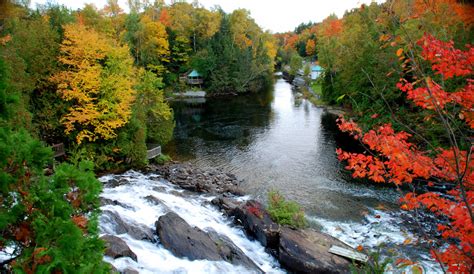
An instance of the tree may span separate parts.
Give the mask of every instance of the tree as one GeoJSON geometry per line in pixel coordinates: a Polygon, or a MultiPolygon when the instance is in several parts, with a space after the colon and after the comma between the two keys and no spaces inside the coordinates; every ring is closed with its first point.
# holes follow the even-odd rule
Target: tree
{"type": "Polygon", "coordinates": [[[33,138],[20,124],[10,122],[17,114],[18,105],[21,94],[12,89],[4,60],[0,57],[0,202],[0,251],[12,257],[0,263],[0,272],[37,273],[68,272],[95,272],[104,273],[110,270],[103,261],[103,244],[98,238],[97,222],[98,210],[98,196],[102,186],[93,173],[91,163],[82,163],[77,166],[69,164],[62,164],[56,168],[56,173],[48,178],[43,174],[45,166],[51,161],[52,151],[33,138]],[[7,249],[14,249],[12,253],[7,249]]]}
{"type": "Polygon", "coordinates": [[[63,99],[71,104],[68,112],[61,120],[65,128],[65,133],[74,137],[77,143],[81,144],[84,140],[91,142],[101,139],[107,140],[117,137],[116,130],[125,125],[129,120],[131,113],[131,108],[134,98],[134,73],[128,47],[115,47],[106,39],[100,37],[98,33],[79,24],[65,26],[65,39],[61,46],[61,55],[58,61],[64,65],[64,69],[51,77],[51,81],[57,84],[59,93],[63,99]]]}
{"type": "Polygon", "coordinates": [[[296,76],[299,69],[300,70],[302,68],[302,64],[303,60],[298,54],[293,54],[290,60],[290,70],[289,72],[292,77],[296,76]]]}
{"type": "Polygon", "coordinates": [[[337,149],[338,159],[347,161],[346,169],[353,170],[353,178],[368,178],[376,182],[388,182],[398,185],[421,181],[430,186],[437,182],[452,184],[452,188],[445,194],[432,192],[418,193],[414,191],[407,194],[402,199],[402,209],[408,210],[425,209],[440,217],[447,218],[447,222],[438,224],[438,229],[441,233],[442,239],[438,239],[438,250],[433,249],[434,258],[451,273],[471,273],[474,269],[474,219],[473,215],[474,195],[474,162],[472,158],[472,144],[470,140],[474,126],[474,81],[472,77],[474,73],[474,47],[467,45],[465,50],[455,49],[453,41],[447,42],[440,41],[429,35],[425,35],[417,44],[421,49],[421,60],[416,59],[413,48],[409,58],[402,56],[404,50],[398,49],[397,54],[404,65],[410,64],[410,74],[405,75],[397,85],[398,89],[407,94],[407,98],[424,111],[426,119],[438,119],[445,127],[446,147],[438,147],[430,143],[424,145],[430,149],[425,151],[409,140],[413,135],[403,131],[397,132],[393,129],[391,124],[383,124],[377,129],[364,133],[355,122],[339,118],[339,128],[343,131],[348,132],[365,145],[370,153],[350,153],[337,149]],[[450,92],[446,90],[450,81],[463,82],[462,86],[458,89],[450,92]],[[423,69],[422,62],[428,63],[431,67],[431,71],[423,69]],[[460,125],[456,122],[463,119],[466,124],[460,125]]]}
{"type": "Polygon", "coordinates": [[[169,58],[170,52],[169,47],[168,36],[164,25],[157,21],[152,21],[150,17],[144,14],[140,19],[141,28],[139,30],[137,34],[138,38],[141,42],[141,46],[138,48],[139,56],[139,64],[159,74],[163,73],[165,68],[165,64],[169,62],[169,58]]]}
{"type": "Polygon", "coordinates": [[[307,56],[311,56],[315,55],[316,51],[316,45],[314,41],[315,40],[308,40],[306,44],[306,48],[305,48],[307,56]]]}

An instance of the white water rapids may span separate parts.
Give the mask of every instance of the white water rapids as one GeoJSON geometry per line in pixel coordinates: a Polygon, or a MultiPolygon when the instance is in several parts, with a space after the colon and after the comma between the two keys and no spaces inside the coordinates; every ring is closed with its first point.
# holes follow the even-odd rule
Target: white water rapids
{"type": "MultiPolygon", "coordinates": [[[[285,273],[275,258],[266,252],[263,246],[259,242],[248,238],[240,227],[234,225],[231,219],[225,216],[209,202],[216,196],[189,193],[183,194],[183,190],[165,180],[158,175],[152,174],[146,175],[139,172],[130,171],[121,175],[109,175],[101,177],[99,181],[106,182],[112,179],[121,180],[126,179],[128,183],[113,187],[105,185],[101,197],[117,201],[122,205],[105,205],[100,208],[117,213],[121,219],[127,222],[143,225],[155,231],[155,223],[159,217],[170,211],[174,211],[188,223],[205,231],[213,230],[228,237],[236,245],[263,270],[267,273],[285,273]],[[161,204],[152,203],[145,198],[150,195],[160,200],[161,204]]],[[[156,235],[157,242],[153,243],[145,240],[136,240],[126,233],[120,234],[116,233],[114,224],[105,218],[101,218],[99,226],[102,235],[106,234],[118,236],[125,241],[130,248],[137,256],[137,262],[127,257],[113,259],[105,256],[104,260],[111,263],[116,269],[122,272],[128,269],[133,269],[141,273],[253,273],[241,266],[236,266],[224,261],[195,260],[191,261],[185,258],[178,258],[160,244],[156,235]]],[[[401,220],[382,211],[376,210],[368,214],[364,223],[346,222],[337,222],[309,216],[308,221],[321,225],[323,231],[355,247],[359,244],[376,250],[381,243],[391,243],[400,244],[407,238],[415,239],[415,236],[399,228],[397,224],[401,220]]],[[[435,262],[427,256],[421,256],[424,273],[439,273],[440,271],[435,262]]],[[[406,269],[392,269],[387,273],[411,273],[406,269]]],[[[249,198],[242,196],[242,201],[249,198]]]]}
{"type": "MultiPolygon", "coordinates": [[[[175,194],[183,191],[156,175],[145,175],[134,171],[130,171],[122,175],[109,175],[99,178],[103,183],[113,178],[124,178],[130,182],[113,188],[104,187],[101,197],[118,201],[127,206],[127,208],[117,205],[106,205],[101,207],[102,210],[115,211],[123,220],[145,225],[155,231],[155,221],[170,210],[174,211],[188,223],[205,231],[212,229],[232,240],[236,245],[264,271],[268,273],[284,273],[275,259],[265,251],[263,246],[255,240],[249,240],[241,229],[232,225],[232,221],[225,216],[209,203],[215,197],[200,195],[196,195],[181,197],[175,194]],[[162,201],[162,206],[151,203],[144,198],[150,194],[162,201]]],[[[109,234],[117,236],[124,240],[137,256],[138,263],[127,257],[113,259],[109,257],[104,258],[120,271],[131,268],[143,273],[249,273],[250,271],[242,267],[232,265],[224,261],[217,261],[199,260],[191,261],[184,258],[179,258],[175,256],[160,244],[142,240],[137,240],[126,234],[116,235],[114,231],[114,225],[101,220],[100,225],[101,234],[109,234]]]]}

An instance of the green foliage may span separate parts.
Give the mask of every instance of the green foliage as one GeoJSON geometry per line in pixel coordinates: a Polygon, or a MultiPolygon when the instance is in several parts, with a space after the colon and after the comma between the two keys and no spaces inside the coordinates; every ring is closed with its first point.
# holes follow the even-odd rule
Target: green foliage
{"type": "Polygon", "coordinates": [[[192,61],[193,67],[197,69],[203,76],[205,80],[205,84],[211,93],[243,93],[249,91],[257,91],[263,88],[266,78],[273,69],[272,67],[273,63],[268,56],[268,49],[261,43],[257,43],[258,35],[256,33],[255,41],[248,39],[243,33],[236,33],[236,29],[232,23],[232,15],[222,14],[221,19],[220,29],[210,40],[206,48],[195,55],[192,61]],[[247,45],[249,43],[254,46],[247,45]]]}
{"type": "Polygon", "coordinates": [[[293,54],[291,57],[289,67],[290,65],[290,72],[289,70],[290,75],[294,77],[295,76],[297,75],[298,70],[302,68],[302,64],[303,60],[298,54],[293,54]]]}
{"type": "Polygon", "coordinates": [[[29,272],[47,273],[57,270],[64,272],[77,272],[88,273],[93,272],[104,273],[108,270],[102,260],[103,243],[98,239],[96,220],[98,205],[98,196],[102,186],[92,171],[93,167],[91,162],[83,162],[76,166],[69,164],[61,164],[52,177],[46,177],[42,175],[44,166],[51,160],[52,154],[51,149],[45,147],[38,141],[34,139],[24,130],[15,131],[5,128],[0,128],[0,191],[2,205],[0,211],[0,240],[3,246],[15,245],[18,250],[13,267],[17,272],[29,272]]]}
{"type": "Polygon", "coordinates": [[[268,211],[273,220],[278,223],[283,225],[287,225],[298,228],[302,228],[307,226],[307,222],[304,215],[304,212],[300,205],[293,201],[287,201],[279,192],[275,191],[270,191],[268,194],[269,205],[268,206],[268,211]]]}
{"type": "Polygon", "coordinates": [[[163,153],[156,157],[157,158],[152,159],[153,162],[159,165],[163,165],[173,160],[172,159],[169,155],[167,155],[163,153]]]}
{"type": "Polygon", "coordinates": [[[393,260],[389,257],[388,257],[383,260],[382,261],[380,252],[371,252],[370,255],[370,261],[366,263],[360,264],[362,265],[356,265],[354,262],[350,267],[351,273],[356,274],[370,273],[373,274],[381,274],[386,273],[387,267],[387,266],[393,262],[393,260]]]}
{"type": "Polygon", "coordinates": [[[172,139],[174,124],[173,114],[172,110],[164,99],[163,91],[161,90],[162,84],[161,79],[156,77],[156,75],[143,69],[140,73],[140,81],[136,88],[138,93],[136,100],[136,112],[139,113],[138,116],[147,129],[146,136],[146,141],[149,143],[164,145],[172,139]]]}

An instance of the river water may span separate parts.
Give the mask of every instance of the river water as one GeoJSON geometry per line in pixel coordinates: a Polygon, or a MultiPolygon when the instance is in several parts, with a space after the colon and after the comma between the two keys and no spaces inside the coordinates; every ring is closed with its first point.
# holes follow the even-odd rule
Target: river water
{"type": "Polygon", "coordinates": [[[438,272],[436,264],[431,261],[423,242],[413,227],[404,223],[412,217],[398,209],[399,194],[393,188],[355,182],[337,160],[335,151],[338,146],[348,150],[357,146],[338,131],[334,121],[336,117],[322,108],[316,107],[306,100],[286,82],[282,79],[277,79],[272,90],[263,93],[229,98],[220,98],[172,103],[176,121],[175,138],[164,150],[175,160],[188,161],[201,168],[215,168],[235,174],[242,181],[242,188],[253,197],[265,203],[268,190],[278,190],[289,199],[295,200],[302,205],[311,226],[326,232],[355,247],[360,245],[369,250],[378,250],[389,257],[398,258],[402,257],[421,262],[427,272],[438,272]]]}

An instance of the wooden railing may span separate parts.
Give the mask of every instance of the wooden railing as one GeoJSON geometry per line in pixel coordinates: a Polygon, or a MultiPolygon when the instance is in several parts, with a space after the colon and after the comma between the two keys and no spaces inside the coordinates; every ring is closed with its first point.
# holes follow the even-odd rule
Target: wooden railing
{"type": "Polygon", "coordinates": [[[203,84],[203,79],[189,79],[188,77],[187,82],[189,84],[203,84]]]}
{"type": "Polygon", "coordinates": [[[148,150],[147,151],[147,159],[152,159],[161,154],[161,146],[157,146],[148,150]]]}
{"type": "Polygon", "coordinates": [[[64,156],[65,154],[64,144],[62,143],[58,143],[60,144],[54,144],[52,145],[52,149],[54,153],[54,158],[61,157],[59,156],[64,156]]]}

